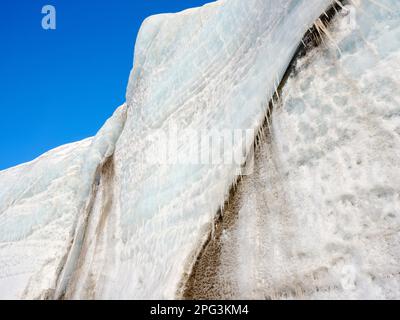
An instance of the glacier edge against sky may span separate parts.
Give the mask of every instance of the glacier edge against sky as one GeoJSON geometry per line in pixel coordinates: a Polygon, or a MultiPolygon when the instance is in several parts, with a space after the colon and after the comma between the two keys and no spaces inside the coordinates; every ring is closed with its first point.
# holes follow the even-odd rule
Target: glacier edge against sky
{"type": "Polygon", "coordinates": [[[153,130],[175,125],[180,129],[188,127],[199,129],[259,129],[263,122],[266,108],[305,32],[332,2],[328,0],[295,1],[225,0],[173,15],[162,15],[148,18],[141,29],[135,50],[135,65],[130,77],[127,93],[127,110],[116,114],[108,135],[98,134],[96,139],[70,146],[77,156],[72,162],[68,154],[53,154],[54,158],[48,159],[45,168],[29,167],[26,173],[23,168],[0,172],[0,209],[0,228],[4,245],[0,247],[0,287],[9,289],[0,290],[0,297],[49,298],[57,289],[56,297],[113,299],[174,298],[194,252],[207,234],[217,211],[224,201],[238,173],[228,166],[154,166],[138,161],[140,154],[151,147],[142,143],[153,130]],[[74,240],[84,251],[72,256],[72,270],[68,270],[56,289],[62,256],[58,252],[65,252],[78,224],[86,224],[89,236],[74,240]],[[24,194],[23,199],[13,199],[10,184],[17,175],[31,175],[33,179],[23,183],[39,185],[24,194]],[[111,155],[113,159],[113,181],[111,186],[100,178],[96,181],[96,169],[111,155]],[[99,187],[90,214],[84,210],[94,182],[99,187]],[[105,219],[102,205],[107,197],[104,190],[112,193],[112,202],[109,206],[105,219]],[[32,249],[32,256],[23,254],[28,247],[32,249]],[[12,233],[19,228],[25,230],[17,236],[12,233]],[[89,221],[77,222],[85,218],[88,213],[89,221]],[[54,166],[55,172],[45,170],[54,166]]]}
{"type": "MultiPolygon", "coordinates": [[[[112,238],[110,248],[114,259],[106,261],[102,258],[107,250],[107,239],[100,240],[101,250],[94,242],[90,244],[92,251],[82,268],[84,277],[75,279],[76,286],[66,293],[68,297],[77,298],[89,296],[93,298],[174,298],[179,288],[182,277],[188,270],[198,246],[207,236],[216,213],[225,200],[238,173],[232,166],[152,165],[141,162],[139,157],[144,152],[153,150],[152,146],[141,142],[155,130],[176,126],[179,133],[188,127],[198,130],[207,129],[258,129],[263,121],[269,100],[285,71],[305,32],[329,5],[331,1],[245,1],[230,0],[213,4],[174,15],[165,15],[153,17],[147,20],[139,34],[134,66],[127,92],[128,115],[124,130],[117,144],[114,156],[115,170],[115,186],[114,193],[116,218],[102,227],[110,232],[102,238],[112,238]],[[111,279],[104,281],[95,280],[100,273],[111,279]],[[279,57],[272,63],[265,57],[279,57]]],[[[182,145],[183,150],[188,146],[182,145]]]]}

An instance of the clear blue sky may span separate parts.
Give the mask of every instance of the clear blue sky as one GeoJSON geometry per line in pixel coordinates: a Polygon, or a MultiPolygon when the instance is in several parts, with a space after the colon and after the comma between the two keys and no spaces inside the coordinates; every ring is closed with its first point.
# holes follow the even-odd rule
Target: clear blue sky
{"type": "Polygon", "coordinates": [[[212,0],[18,0],[0,0],[0,170],[28,161],[57,146],[82,139],[95,134],[105,121],[124,100],[128,76],[132,66],[134,42],[141,23],[147,16],[157,13],[176,12],[186,8],[202,5],[212,0]],[[41,26],[42,15],[41,8],[47,4],[55,6],[57,13],[57,29],[45,31],[41,26]]]}

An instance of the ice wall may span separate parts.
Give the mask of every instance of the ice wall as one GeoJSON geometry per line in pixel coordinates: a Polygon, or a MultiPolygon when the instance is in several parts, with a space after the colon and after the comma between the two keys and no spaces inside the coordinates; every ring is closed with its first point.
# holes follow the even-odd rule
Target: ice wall
{"type": "MultiPolygon", "coordinates": [[[[184,130],[260,129],[268,104],[305,32],[331,4],[330,0],[223,0],[179,13],[151,17],[144,22],[136,44],[134,64],[127,91],[127,104],[119,109],[94,138],[52,151],[34,162],[0,173],[0,297],[27,298],[169,299],[181,295],[181,286],[210,230],[215,218],[239,172],[235,164],[155,164],[146,160],[159,158],[160,151],[150,138],[156,130],[174,128],[180,136],[177,147],[178,154],[188,153],[190,146],[184,130]]],[[[360,275],[361,288],[370,288],[366,276],[376,270],[371,280],[395,275],[398,254],[396,233],[398,192],[397,186],[396,119],[398,98],[387,93],[395,91],[398,83],[395,72],[382,79],[382,71],[398,67],[395,51],[398,47],[398,5],[393,1],[386,0],[388,6],[395,5],[389,16],[383,13],[387,8],[370,9],[377,3],[367,1],[362,3],[378,24],[372,29],[370,19],[359,20],[358,42],[343,39],[341,50],[346,53],[338,64],[349,71],[324,67],[327,52],[322,52],[304,66],[304,88],[284,93],[293,96],[273,119],[275,143],[279,149],[274,163],[289,176],[282,182],[288,189],[291,212],[295,217],[286,238],[279,233],[285,222],[274,224],[259,224],[259,232],[272,232],[264,249],[278,240],[291,240],[290,244],[303,243],[304,263],[295,266],[304,269],[317,261],[306,259],[322,246],[333,252],[345,252],[344,264],[350,289],[354,283],[352,275],[360,275]],[[381,159],[384,164],[376,181],[351,182],[345,180],[339,185],[334,172],[347,179],[356,173],[346,168],[352,161],[358,163],[358,154],[363,154],[364,173],[369,171],[368,164],[381,159]],[[328,105],[325,95],[336,97],[328,102],[344,104],[343,96],[334,94],[341,86],[344,75],[350,78],[348,103],[338,114],[313,113],[316,97],[328,105]],[[321,212],[328,214],[327,208],[336,208],[327,225],[334,236],[343,238],[338,243],[324,237],[326,226],[321,212]],[[332,87],[306,87],[308,76],[321,76],[320,86],[329,80],[332,87]],[[375,218],[373,209],[380,204],[389,206],[381,218],[375,218]],[[325,197],[310,179],[316,176],[324,181],[325,197]],[[357,196],[364,198],[352,212],[349,207],[357,196]],[[379,247],[380,240],[369,242],[364,237],[377,237],[389,245],[379,247]],[[310,94],[303,106],[299,101],[303,92],[310,94]],[[325,139],[319,136],[324,130],[333,134],[325,139]],[[321,64],[313,69],[306,67],[314,61],[321,64]],[[335,162],[335,152],[346,161],[335,162]],[[389,85],[377,88],[378,81],[389,85]],[[363,140],[371,149],[363,150],[363,140]],[[385,224],[380,219],[395,219],[385,224]],[[366,108],[357,108],[363,100],[366,108]],[[345,227],[354,225],[354,229],[348,231],[345,227]],[[359,232],[366,225],[366,233],[359,232]],[[379,260],[373,260],[380,251],[379,260]],[[362,246],[372,243],[375,247],[362,246]],[[355,222],[346,222],[355,217],[355,222]]],[[[280,259],[269,269],[276,278],[267,278],[265,285],[293,274],[282,270],[282,263],[292,262],[283,249],[277,246],[280,259]]],[[[257,225],[249,210],[238,230],[246,235],[257,225]]],[[[383,296],[396,297],[396,280],[381,291],[383,296]]],[[[247,153],[252,142],[243,149],[240,143],[233,145],[235,153],[247,153]]],[[[241,285],[248,283],[259,286],[261,278],[242,279],[241,285]]],[[[250,251],[251,242],[239,242],[242,252],[250,251]]],[[[251,287],[240,287],[245,296],[253,297],[251,287]]],[[[358,286],[356,291],[343,297],[364,296],[358,286]]],[[[328,277],[327,287],[338,283],[328,277]]],[[[323,262],[321,272],[323,278],[327,267],[323,262]]]]}
{"type": "Polygon", "coordinates": [[[226,211],[216,239],[209,244],[195,270],[186,292],[187,297],[199,298],[380,299],[398,299],[400,295],[400,96],[400,2],[390,0],[353,2],[335,18],[321,45],[297,62],[296,69],[288,80],[274,109],[270,121],[271,127],[256,154],[255,175],[243,178],[226,211]]]}
{"type": "MultiPolygon", "coordinates": [[[[201,8],[188,10],[178,14],[151,17],[144,22],[136,44],[135,65],[132,71],[127,93],[128,115],[125,128],[118,140],[114,156],[114,181],[112,218],[104,220],[99,218],[92,230],[100,230],[101,240],[89,239],[87,244],[90,254],[85,257],[67,294],[70,298],[100,298],[167,299],[175,297],[186,272],[190,272],[190,267],[201,244],[207,237],[217,211],[226,199],[228,192],[238,173],[237,167],[230,165],[188,165],[176,164],[152,165],[141,158],[145,153],[151,158],[158,158],[160,150],[152,146],[148,138],[156,130],[175,127],[179,134],[187,127],[195,130],[212,129],[258,129],[263,121],[267,104],[286,69],[305,32],[330,4],[329,0],[286,1],[264,0],[231,0],[215,2],[201,8]]],[[[178,144],[179,153],[185,153],[189,144],[178,144]]],[[[93,214],[100,217],[102,209],[93,214]]]]}
{"type": "Polygon", "coordinates": [[[65,279],[65,268],[72,263],[74,253],[79,252],[79,233],[87,217],[87,208],[96,174],[97,169],[107,157],[113,154],[115,143],[123,127],[125,120],[125,106],[121,106],[106,123],[95,137],[61,147],[49,152],[32,162],[0,172],[0,299],[20,299],[53,298],[56,289],[65,279]]]}

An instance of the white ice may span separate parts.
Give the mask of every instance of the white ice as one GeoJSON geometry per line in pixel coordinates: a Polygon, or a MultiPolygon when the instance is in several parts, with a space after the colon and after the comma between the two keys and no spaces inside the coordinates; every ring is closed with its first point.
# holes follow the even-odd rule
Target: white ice
{"type": "MultiPolygon", "coordinates": [[[[179,296],[179,289],[211,227],[216,213],[227,197],[230,187],[237,177],[237,167],[232,165],[154,165],[143,160],[143,153],[157,158],[158,152],[147,140],[156,129],[166,129],[174,125],[180,133],[183,129],[258,129],[263,121],[267,106],[305,32],[330,4],[331,0],[221,0],[202,7],[175,14],[160,15],[147,19],[143,24],[136,43],[134,64],[128,87],[126,105],[119,109],[94,138],[50,152],[34,162],[0,173],[0,298],[54,298],[169,299],[179,296]]],[[[190,147],[182,143],[178,148],[182,154],[190,147]]],[[[383,40],[385,50],[390,50],[388,42],[383,40]]]]}
{"type": "Polygon", "coordinates": [[[75,237],[85,215],[84,209],[89,197],[97,166],[105,159],[113,153],[116,139],[123,127],[125,116],[125,105],[115,112],[114,116],[108,121],[95,137],[61,147],[47,153],[32,162],[0,172],[0,299],[39,298],[48,298],[52,297],[58,281],[60,272],[63,268],[71,250],[71,243],[75,237]]]}
{"type": "MultiPolygon", "coordinates": [[[[272,114],[271,133],[256,154],[255,173],[243,179],[233,200],[239,218],[234,226],[226,229],[220,243],[220,265],[212,279],[202,281],[213,281],[214,296],[227,298],[352,299],[398,299],[400,294],[400,71],[400,5],[398,1],[382,0],[377,2],[365,1],[351,5],[336,17],[323,44],[296,63],[296,72],[287,82],[272,114]]],[[[204,278],[210,273],[203,272],[204,278]]]]}
{"type": "MultiPolygon", "coordinates": [[[[175,15],[163,15],[150,18],[143,23],[136,45],[135,65],[131,75],[127,93],[128,115],[125,128],[117,143],[114,159],[115,163],[115,178],[113,219],[102,224],[101,248],[97,255],[94,242],[90,246],[95,256],[88,255],[82,267],[84,278],[75,280],[69,295],[74,298],[132,298],[136,299],[171,298],[176,297],[183,275],[187,273],[202,242],[206,237],[219,207],[223,204],[231,185],[237,177],[236,167],[227,165],[149,165],[141,160],[141,154],[153,151],[156,159],[159,150],[151,148],[146,138],[155,130],[175,125],[179,133],[188,127],[196,130],[209,129],[258,129],[263,120],[268,102],[287,67],[305,32],[329,5],[330,1],[313,0],[301,1],[230,0],[216,2],[201,8],[189,10],[175,15]],[[106,247],[110,248],[113,259],[100,258],[106,247]]],[[[179,145],[183,152],[189,145],[179,145]]]]}

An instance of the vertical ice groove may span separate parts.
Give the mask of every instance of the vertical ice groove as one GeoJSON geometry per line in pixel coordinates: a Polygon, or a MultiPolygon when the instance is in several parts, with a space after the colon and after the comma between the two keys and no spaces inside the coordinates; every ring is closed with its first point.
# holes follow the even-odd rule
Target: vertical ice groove
{"type": "MultiPolygon", "coordinates": [[[[57,280],[61,272],[66,270],[65,259],[71,251],[71,243],[74,239],[77,228],[81,227],[83,215],[82,210],[90,194],[91,187],[95,178],[95,173],[98,166],[106,158],[113,154],[116,141],[123,128],[126,116],[126,106],[122,105],[106,123],[96,136],[77,143],[67,145],[48,152],[32,162],[0,172],[0,298],[16,299],[21,298],[52,298],[55,292],[57,280]]],[[[67,262],[70,263],[74,258],[69,256],[67,262]]]]}
{"type": "Polygon", "coordinates": [[[74,235],[73,240],[61,269],[60,273],[57,277],[57,282],[53,298],[58,299],[63,298],[73,278],[79,263],[86,257],[82,257],[82,251],[87,235],[87,230],[92,218],[99,191],[99,185],[104,178],[104,169],[112,163],[113,165],[113,156],[116,144],[123,130],[126,120],[126,106],[124,103],[105,124],[93,139],[92,144],[89,151],[86,155],[82,173],[89,175],[83,179],[87,182],[85,186],[86,192],[82,193],[87,196],[84,201],[84,205],[79,208],[79,213],[74,230],[74,235]]]}

